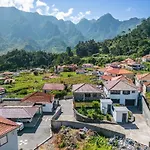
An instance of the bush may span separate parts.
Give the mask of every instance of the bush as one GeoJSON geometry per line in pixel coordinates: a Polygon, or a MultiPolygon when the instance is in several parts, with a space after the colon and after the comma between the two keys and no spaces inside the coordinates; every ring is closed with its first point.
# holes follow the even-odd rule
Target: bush
{"type": "Polygon", "coordinates": [[[64,141],[59,144],[59,148],[64,148],[66,145],[64,141]]]}
{"type": "Polygon", "coordinates": [[[111,117],[108,113],[106,116],[106,119],[109,121],[111,121],[111,117]]]}

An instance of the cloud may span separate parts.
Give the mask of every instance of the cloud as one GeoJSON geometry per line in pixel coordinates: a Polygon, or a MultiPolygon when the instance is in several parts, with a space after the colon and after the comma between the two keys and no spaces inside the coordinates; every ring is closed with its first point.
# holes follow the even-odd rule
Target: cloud
{"type": "Polygon", "coordinates": [[[64,20],[68,17],[72,15],[74,9],[73,8],[69,8],[67,12],[60,11],[58,8],[57,9],[53,3],[52,8],[52,13],[51,11],[50,15],[54,16],[58,19],[63,19],[64,20]]]}
{"type": "Polygon", "coordinates": [[[86,11],[85,13],[81,12],[80,12],[75,16],[71,16],[70,18],[72,22],[77,23],[83,18],[86,17],[86,16],[91,14],[91,11],[86,11]]]}
{"type": "Polygon", "coordinates": [[[135,11],[135,8],[129,7],[125,10],[128,12],[135,11]]]}
{"type": "Polygon", "coordinates": [[[86,15],[90,15],[91,13],[91,11],[86,11],[85,13],[86,15]]]}
{"type": "Polygon", "coordinates": [[[7,7],[15,7],[21,10],[25,11],[30,12],[33,7],[34,9],[34,3],[33,5],[34,1],[35,0],[0,0],[0,6],[7,7]]]}
{"type": "Polygon", "coordinates": [[[37,0],[36,3],[37,8],[38,7],[43,6],[45,6],[46,8],[47,4],[39,0],[37,0]]]}

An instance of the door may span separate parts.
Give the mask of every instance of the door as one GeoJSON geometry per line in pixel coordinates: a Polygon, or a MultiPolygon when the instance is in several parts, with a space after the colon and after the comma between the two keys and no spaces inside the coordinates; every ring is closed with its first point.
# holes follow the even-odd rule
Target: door
{"type": "Polygon", "coordinates": [[[111,114],[111,106],[112,105],[108,104],[107,109],[107,113],[111,114]]]}
{"type": "Polygon", "coordinates": [[[135,99],[126,99],[125,101],[125,105],[128,106],[134,106],[135,104],[135,99]]]}
{"type": "Polygon", "coordinates": [[[122,115],[122,122],[124,122],[125,123],[127,119],[127,115],[128,114],[124,113],[122,115]]]}

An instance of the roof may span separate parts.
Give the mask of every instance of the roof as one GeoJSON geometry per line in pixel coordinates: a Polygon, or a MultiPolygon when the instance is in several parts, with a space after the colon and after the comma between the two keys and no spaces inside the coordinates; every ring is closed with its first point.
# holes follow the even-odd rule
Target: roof
{"type": "Polygon", "coordinates": [[[112,79],[112,81],[117,80],[121,80],[126,81],[130,83],[132,83],[134,82],[130,79],[122,75],[116,77],[112,77],[111,81],[112,79]]]}
{"type": "Polygon", "coordinates": [[[143,56],[142,58],[150,59],[150,54],[143,56]]]}
{"type": "Polygon", "coordinates": [[[124,111],[127,112],[129,111],[127,107],[121,106],[114,106],[114,109],[115,111],[124,112],[124,111]]]}
{"type": "Polygon", "coordinates": [[[150,73],[147,73],[143,74],[137,74],[136,77],[138,80],[146,80],[144,81],[150,80],[150,73]]]}
{"type": "Polygon", "coordinates": [[[100,99],[101,103],[105,102],[108,103],[112,103],[112,100],[110,99],[100,99]]]}
{"type": "Polygon", "coordinates": [[[7,119],[0,116],[0,136],[2,136],[8,133],[8,132],[12,132],[10,131],[14,130],[19,127],[16,123],[12,121],[7,119]]]}
{"type": "Polygon", "coordinates": [[[103,75],[102,77],[101,75],[101,79],[105,80],[106,81],[113,79],[112,78],[112,76],[108,75],[103,75]]]}
{"type": "Polygon", "coordinates": [[[65,88],[64,84],[52,83],[46,83],[45,85],[44,83],[43,90],[64,90],[65,88]]]}
{"type": "Polygon", "coordinates": [[[15,106],[16,107],[11,106],[7,106],[5,107],[1,107],[0,110],[0,116],[4,116],[2,117],[12,119],[19,118],[17,119],[22,118],[32,118],[36,113],[39,109],[40,108],[36,106],[30,107],[21,107],[17,106],[19,107],[15,106]]]}
{"type": "Polygon", "coordinates": [[[88,93],[99,93],[103,92],[94,85],[90,84],[83,83],[81,84],[76,84],[72,86],[72,91],[75,92],[88,93]]]}
{"type": "Polygon", "coordinates": [[[50,95],[42,92],[36,92],[34,93],[29,95],[22,99],[21,102],[25,102],[40,103],[52,103],[54,99],[54,95],[50,95]]]}
{"type": "Polygon", "coordinates": [[[106,71],[107,73],[120,75],[127,74],[132,74],[134,73],[125,69],[113,68],[110,69],[107,69],[106,71]]]}
{"type": "Polygon", "coordinates": [[[145,82],[143,83],[146,87],[150,87],[150,82],[145,82]]]}
{"type": "Polygon", "coordinates": [[[126,90],[133,90],[133,91],[137,90],[137,87],[133,84],[123,80],[114,80],[112,81],[108,81],[104,83],[104,86],[109,90],[121,90],[119,91],[126,90]]]}

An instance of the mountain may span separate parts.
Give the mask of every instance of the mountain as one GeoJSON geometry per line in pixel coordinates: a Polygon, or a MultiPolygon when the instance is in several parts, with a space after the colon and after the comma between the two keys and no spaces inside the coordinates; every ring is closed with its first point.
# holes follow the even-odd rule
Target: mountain
{"type": "Polygon", "coordinates": [[[97,41],[102,41],[106,39],[110,39],[122,33],[122,31],[128,31],[129,28],[134,29],[141,21],[141,19],[135,18],[128,20],[124,21],[120,21],[114,18],[113,18],[111,14],[107,14],[101,17],[97,20],[91,20],[83,19],[77,24],[75,24],[70,21],[59,20],[52,16],[44,16],[37,13],[25,12],[19,10],[13,7],[0,7],[0,52],[3,53],[16,48],[23,49],[31,51],[42,50],[52,52],[60,52],[65,51],[66,47],[69,46],[74,47],[79,41],[83,41],[93,39],[97,41]]]}
{"type": "Polygon", "coordinates": [[[120,21],[114,18],[113,17],[112,15],[108,13],[98,19],[99,20],[94,21],[90,20],[82,19],[77,25],[78,30],[86,37],[88,37],[88,39],[95,39],[97,41],[102,41],[106,39],[111,39],[118,35],[119,34],[121,34],[123,30],[124,31],[127,32],[129,28],[130,30],[134,29],[137,25],[141,23],[141,19],[136,18],[132,18],[128,20],[124,21],[120,21]]]}

